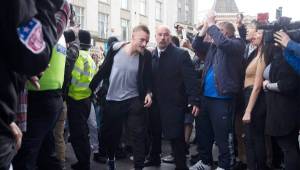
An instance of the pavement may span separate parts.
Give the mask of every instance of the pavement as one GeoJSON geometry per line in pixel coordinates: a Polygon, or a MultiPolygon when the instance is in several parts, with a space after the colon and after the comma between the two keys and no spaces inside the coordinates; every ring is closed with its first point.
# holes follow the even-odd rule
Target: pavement
{"type": "MultiPolygon", "coordinates": [[[[77,160],[73,151],[72,147],[69,142],[67,145],[67,153],[66,158],[67,170],[72,170],[71,165],[72,164],[76,163],[77,160]]],[[[133,161],[132,161],[128,158],[125,159],[117,160],[116,163],[117,170],[129,170],[133,169],[133,161]]],[[[142,170],[174,170],[175,168],[176,167],[172,164],[164,163],[163,162],[159,168],[153,167],[147,167],[142,170]]],[[[107,169],[105,164],[101,164],[96,162],[92,160],[92,155],[91,158],[91,170],[105,170],[107,169]]],[[[162,157],[167,155],[169,154],[171,149],[170,146],[167,141],[163,141],[162,144],[162,157]]],[[[189,149],[193,151],[191,153],[194,153],[195,147],[196,146],[194,146],[189,149]]]]}

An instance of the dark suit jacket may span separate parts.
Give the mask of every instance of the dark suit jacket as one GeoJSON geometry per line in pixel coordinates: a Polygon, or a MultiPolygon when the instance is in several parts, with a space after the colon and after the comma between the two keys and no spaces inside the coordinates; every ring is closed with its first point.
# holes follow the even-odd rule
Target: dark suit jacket
{"type": "Polygon", "coordinates": [[[160,57],[158,59],[158,53],[157,48],[153,53],[152,61],[153,81],[153,85],[154,99],[158,104],[161,117],[162,125],[162,129],[165,137],[170,139],[179,137],[183,134],[184,122],[184,115],[187,111],[187,104],[198,105],[200,101],[199,95],[200,89],[197,88],[197,78],[196,73],[194,70],[193,65],[188,52],[182,49],[176,47],[170,44],[160,57]]]}

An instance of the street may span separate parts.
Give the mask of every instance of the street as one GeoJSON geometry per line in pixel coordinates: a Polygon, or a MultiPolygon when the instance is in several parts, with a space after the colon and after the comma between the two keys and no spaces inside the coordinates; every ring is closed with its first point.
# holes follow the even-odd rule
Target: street
{"type": "MultiPolygon", "coordinates": [[[[70,166],[77,161],[74,153],[70,143],[68,143],[67,146],[67,154],[66,158],[67,170],[72,170],[70,166]]],[[[129,170],[133,169],[133,163],[128,157],[127,159],[117,160],[116,163],[117,170],[129,170]]],[[[149,167],[143,169],[145,170],[174,170],[175,166],[173,164],[163,163],[162,163],[160,168],[153,167],[149,167]]],[[[106,170],[106,166],[107,165],[98,163],[92,160],[93,159],[91,155],[91,170],[106,170]]],[[[162,156],[165,156],[169,154],[170,152],[170,147],[168,143],[169,142],[164,141],[162,144],[162,156]]],[[[195,146],[192,146],[190,150],[194,153],[193,151],[195,150],[195,146]]]]}

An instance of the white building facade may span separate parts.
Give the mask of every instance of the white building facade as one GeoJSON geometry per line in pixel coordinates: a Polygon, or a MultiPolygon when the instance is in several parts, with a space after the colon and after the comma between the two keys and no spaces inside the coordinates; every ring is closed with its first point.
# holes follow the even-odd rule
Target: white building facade
{"type": "Polygon", "coordinates": [[[88,30],[92,33],[94,40],[98,42],[103,42],[110,36],[117,36],[121,40],[125,41],[130,40],[131,32],[133,27],[139,24],[144,24],[148,26],[151,34],[150,42],[155,42],[154,36],[155,32],[155,27],[160,24],[168,25],[174,34],[174,23],[180,22],[185,24],[194,25],[196,10],[194,10],[196,0],[68,0],[73,4],[76,15],[75,21],[80,28],[88,30]],[[185,9],[184,14],[188,14],[187,16],[183,15],[183,16],[178,13],[180,7],[185,9]]]}

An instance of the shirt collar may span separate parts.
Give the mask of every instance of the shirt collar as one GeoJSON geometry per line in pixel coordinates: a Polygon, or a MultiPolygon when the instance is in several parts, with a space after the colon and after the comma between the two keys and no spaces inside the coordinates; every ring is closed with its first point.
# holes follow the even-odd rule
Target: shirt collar
{"type": "Polygon", "coordinates": [[[161,52],[163,52],[167,49],[165,48],[166,49],[161,49],[157,48],[158,54],[159,59],[160,57],[161,52]]]}

